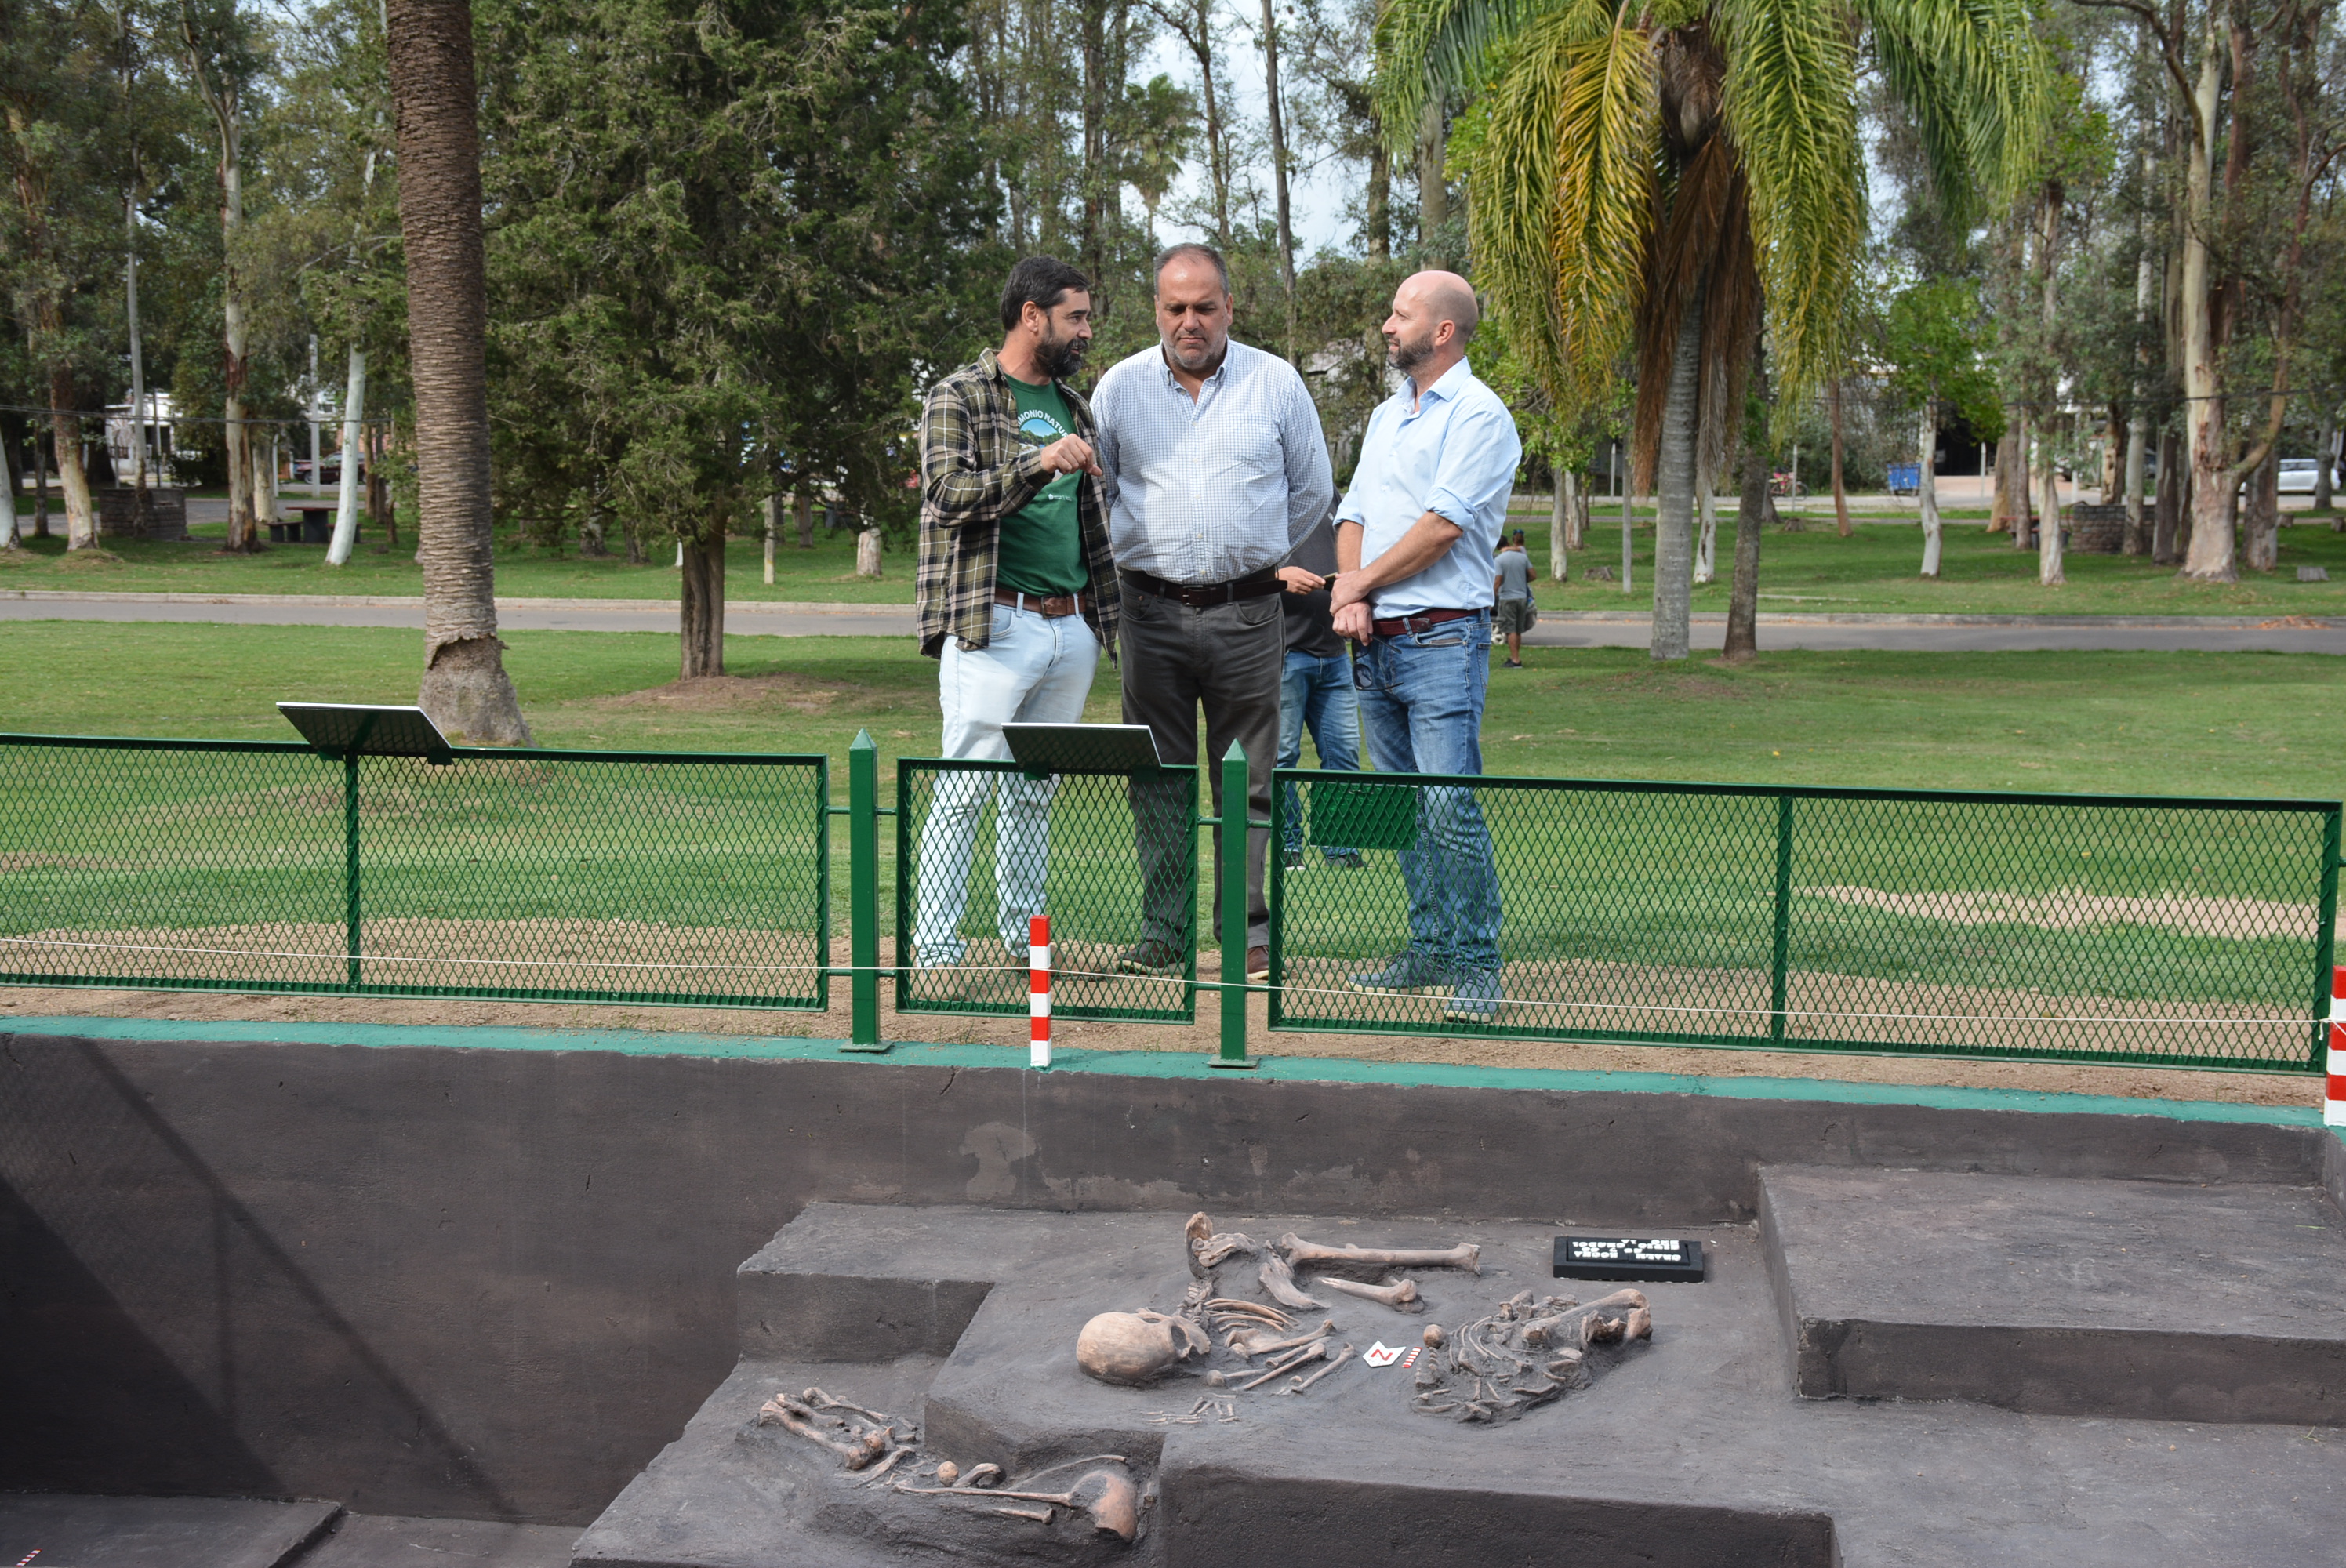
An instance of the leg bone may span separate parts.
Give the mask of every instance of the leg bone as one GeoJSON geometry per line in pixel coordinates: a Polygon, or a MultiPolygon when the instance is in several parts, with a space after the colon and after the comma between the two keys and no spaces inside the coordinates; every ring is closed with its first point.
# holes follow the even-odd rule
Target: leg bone
{"type": "Polygon", "coordinates": [[[1346,1269],[1382,1271],[1394,1268],[1452,1268],[1480,1275],[1480,1247],[1475,1244],[1461,1244],[1449,1249],[1373,1249],[1350,1246],[1338,1247],[1311,1243],[1290,1232],[1278,1244],[1292,1267],[1314,1267],[1323,1270],[1346,1269]]]}
{"type": "Polygon", "coordinates": [[[1423,1311],[1424,1308],[1414,1280],[1403,1278],[1388,1286],[1372,1286],[1322,1273],[1311,1281],[1313,1288],[1331,1289],[1382,1304],[1400,1311],[1413,1312],[1423,1311]]]}

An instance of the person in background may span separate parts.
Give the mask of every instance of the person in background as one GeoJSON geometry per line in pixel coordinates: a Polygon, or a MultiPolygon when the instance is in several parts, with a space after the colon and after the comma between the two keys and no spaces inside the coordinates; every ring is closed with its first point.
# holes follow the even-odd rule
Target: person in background
{"type": "MultiPolygon", "coordinates": [[[[1355,666],[1363,729],[1378,772],[1469,776],[1482,772],[1479,736],[1488,677],[1496,547],[1522,448],[1509,410],[1465,361],[1480,310],[1467,280],[1450,271],[1423,271],[1402,281],[1383,327],[1390,362],[1408,379],[1372,413],[1352,484],[1338,510],[1339,571],[1331,594],[1334,629],[1363,646],[1355,666]]],[[[1491,838],[1471,786],[1420,786],[1415,846],[1397,856],[1409,895],[1409,944],[1378,971],[1352,977],[1353,989],[1372,993],[1450,992],[1443,1016],[1469,1024],[1494,1023],[1503,1006],[1498,942],[1502,906],[1491,838]]]]}
{"type": "MultiPolygon", "coordinates": [[[[1299,767],[1303,733],[1309,728],[1321,770],[1350,771],[1359,768],[1358,711],[1349,646],[1334,631],[1327,583],[1337,572],[1333,523],[1322,523],[1293,548],[1290,564],[1277,574],[1288,589],[1281,601],[1286,651],[1281,678],[1278,768],[1299,767]]],[[[1282,786],[1283,864],[1288,871],[1306,865],[1303,823],[1297,787],[1290,782],[1282,786]]],[[[1321,845],[1322,859],[1330,867],[1358,868],[1364,864],[1357,849],[1321,845]]]]}
{"type": "Polygon", "coordinates": [[[1522,668],[1522,637],[1536,623],[1536,608],[1530,585],[1531,567],[1524,531],[1518,529],[1506,538],[1495,559],[1496,631],[1506,639],[1507,656],[1503,667],[1522,668]]]}
{"type": "MultiPolygon", "coordinates": [[[[1101,649],[1117,636],[1118,602],[1091,415],[1085,400],[1064,382],[1078,369],[1092,336],[1090,289],[1083,273],[1049,257],[1025,257],[1012,268],[1001,302],[1004,341],[929,390],[921,426],[923,494],[915,619],[922,652],[939,660],[944,757],[1008,759],[1004,724],[1080,722],[1101,649]]],[[[960,930],[978,822],[999,775],[940,772],[920,846],[913,960],[920,969],[960,965],[967,949],[960,930]]],[[[996,927],[1011,965],[1025,966],[1030,916],[1044,912],[1052,783],[1015,777],[1003,779],[995,846],[996,927]]]]}
{"type": "MultiPolygon", "coordinates": [[[[1231,340],[1232,300],[1225,261],[1209,247],[1188,242],[1163,251],[1155,271],[1155,313],[1161,341],[1109,368],[1094,392],[1120,588],[1123,719],[1148,726],[1168,768],[1194,768],[1202,708],[1215,808],[1268,820],[1279,727],[1282,633],[1278,571],[1295,540],[1326,515],[1334,488],[1317,409],[1299,372],[1280,357],[1231,340]],[[1242,747],[1250,765],[1248,800],[1222,800],[1219,761],[1233,740],[1242,747]]],[[[1181,852],[1187,837],[1178,796],[1159,784],[1135,782],[1136,845],[1144,880],[1141,940],[1116,961],[1122,972],[1163,975],[1179,971],[1196,908],[1181,852]]],[[[1216,834],[1216,909],[1224,875],[1247,876],[1249,924],[1244,966],[1249,979],[1267,979],[1269,915],[1262,885],[1268,830],[1250,831],[1247,867],[1224,868],[1216,834]]]]}

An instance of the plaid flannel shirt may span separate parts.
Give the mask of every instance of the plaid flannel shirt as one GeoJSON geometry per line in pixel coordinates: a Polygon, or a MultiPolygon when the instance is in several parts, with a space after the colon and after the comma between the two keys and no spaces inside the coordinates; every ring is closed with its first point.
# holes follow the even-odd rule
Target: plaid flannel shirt
{"type": "MultiPolygon", "coordinates": [[[[975,361],[942,379],[928,392],[920,430],[923,489],[916,587],[916,621],[921,650],[939,657],[947,636],[959,636],[966,648],[988,646],[994,601],[1001,523],[1031,502],[1055,476],[1039,463],[1039,451],[1017,434],[1015,398],[994,350],[988,348],[975,361]]],[[[1078,522],[1090,585],[1084,614],[1114,658],[1120,599],[1107,537],[1105,488],[1097,477],[1086,475],[1078,489],[1078,522]]],[[[1059,383],[1077,435],[1088,443],[1097,440],[1088,404],[1073,388],[1059,383]]]]}

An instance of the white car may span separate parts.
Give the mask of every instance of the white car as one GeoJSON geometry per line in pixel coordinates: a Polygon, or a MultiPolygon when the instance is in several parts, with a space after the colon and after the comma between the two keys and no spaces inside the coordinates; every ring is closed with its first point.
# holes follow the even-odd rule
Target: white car
{"type": "Polygon", "coordinates": [[[2316,490],[2319,464],[2315,459],[2280,459],[2278,464],[2278,493],[2311,494],[2316,490]]]}

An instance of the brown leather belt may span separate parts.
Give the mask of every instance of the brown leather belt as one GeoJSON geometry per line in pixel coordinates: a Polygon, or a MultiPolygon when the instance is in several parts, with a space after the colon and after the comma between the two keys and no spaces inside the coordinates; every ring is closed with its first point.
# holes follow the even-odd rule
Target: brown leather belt
{"type": "Polygon", "coordinates": [[[1129,569],[1120,572],[1121,581],[1149,596],[1173,600],[1191,608],[1205,608],[1238,600],[1251,599],[1281,592],[1284,586],[1276,575],[1276,568],[1266,568],[1234,580],[1210,585],[1180,585],[1129,569]]]}
{"type": "Polygon", "coordinates": [[[1082,594],[1072,594],[1039,596],[997,587],[994,596],[994,603],[1017,609],[1028,610],[1049,618],[1058,618],[1079,614],[1082,608],[1082,594]]]}
{"type": "Polygon", "coordinates": [[[1373,635],[1380,636],[1396,636],[1421,632],[1433,626],[1475,616],[1482,612],[1464,609],[1436,609],[1403,617],[1372,620],[1373,635]]]}

